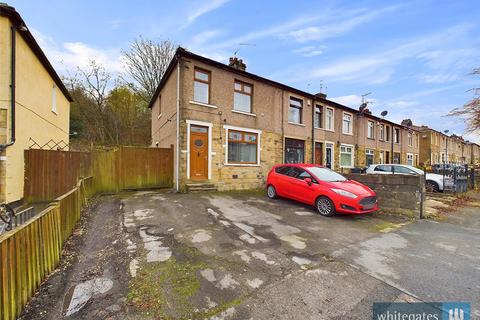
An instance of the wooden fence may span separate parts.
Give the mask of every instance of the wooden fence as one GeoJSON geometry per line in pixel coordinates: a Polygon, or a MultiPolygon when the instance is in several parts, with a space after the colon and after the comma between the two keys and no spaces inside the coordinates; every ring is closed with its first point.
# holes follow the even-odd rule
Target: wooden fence
{"type": "Polygon", "coordinates": [[[91,176],[91,154],[87,152],[79,152],[30,149],[32,150],[25,150],[25,168],[24,199],[28,202],[34,202],[49,201],[58,197],[73,188],[81,177],[91,176]]]}
{"type": "Polygon", "coordinates": [[[0,236],[0,319],[5,320],[16,319],[29,299],[47,275],[54,270],[60,259],[63,243],[71,234],[76,223],[80,217],[81,208],[85,205],[88,197],[91,193],[92,177],[80,180],[76,187],[66,194],[58,198],[47,208],[22,225],[0,236]]]}
{"type": "Polygon", "coordinates": [[[92,194],[99,192],[107,192],[130,189],[161,187],[173,187],[173,149],[121,147],[113,150],[97,150],[90,152],[76,152],[33,150],[25,150],[25,199],[30,202],[51,202],[47,208],[20,226],[0,236],[0,320],[9,320],[16,319],[29,299],[48,274],[53,271],[59,262],[64,241],[69,237],[80,217],[81,209],[92,194]]]}
{"type": "Polygon", "coordinates": [[[25,174],[24,197],[27,202],[39,202],[50,201],[65,193],[75,186],[80,177],[93,176],[93,188],[95,192],[116,192],[121,190],[160,187],[173,187],[173,148],[152,148],[130,147],[120,147],[111,149],[94,150],[90,152],[80,152],[37,150],[25,150],[25,174]]]}

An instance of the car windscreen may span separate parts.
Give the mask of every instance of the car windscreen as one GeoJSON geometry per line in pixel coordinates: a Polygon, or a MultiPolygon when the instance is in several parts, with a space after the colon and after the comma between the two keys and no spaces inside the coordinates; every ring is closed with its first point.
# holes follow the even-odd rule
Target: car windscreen
{"type": "Polygon", "coordinates": [[[331,170],[326,168],[315,167],[311,167],[307,169],[316,177],[321,181],[331,182],[340,181],[346,181],[347,179],[343,176],[331,170]]]}

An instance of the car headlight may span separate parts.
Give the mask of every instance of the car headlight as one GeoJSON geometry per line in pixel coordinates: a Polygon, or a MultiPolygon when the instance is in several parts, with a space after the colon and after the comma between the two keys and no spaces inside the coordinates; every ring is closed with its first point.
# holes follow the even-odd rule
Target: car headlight
{"type": "Polygon", "coordinates": [[[333,191],[338,194],[340,195],[354,199],[357,198],[357,195],[354,194],[345,190],[332,188],[332,192],[333,191]]]}

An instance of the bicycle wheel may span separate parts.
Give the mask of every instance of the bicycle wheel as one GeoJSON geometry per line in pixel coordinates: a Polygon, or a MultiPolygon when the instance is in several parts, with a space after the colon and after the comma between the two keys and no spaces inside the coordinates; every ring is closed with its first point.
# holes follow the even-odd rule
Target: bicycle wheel
{"type": "Polygon", "coordinates": [[[1,204],[0,207],[0,219],[2,220],[3,224],[4,225],[0,227],[4,231],[8,231],[12,229],[13,225],[14,216],[15,214],[12,208],[6,204],[1,204]]]}

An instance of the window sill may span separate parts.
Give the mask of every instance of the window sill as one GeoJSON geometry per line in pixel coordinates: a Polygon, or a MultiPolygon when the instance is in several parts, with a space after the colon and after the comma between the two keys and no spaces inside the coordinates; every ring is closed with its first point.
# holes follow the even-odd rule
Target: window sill
{"type": "Polygon", "coordinates": [[[350,169],[354,168],[354,166],[340,166],[340,168],[350,169]]]}
{"type": "Polygon", "coordinates": [[[198,102],[191,100],[193,101],[189,101],[190,105],[191,104],[207,107],[217,109],[218,107],[214,105],[204,103],[200,102],[198,102]]]}
{"type": "Polygon", "coordinates": [[[51,111],[53,114],[58,115],[58,112],[54,110],[51,110],[51,111]]]}
{"type": "Polygon", "coordinates": [[[343,135],[346,135],[353,136],[353,133],[348,133],[342,132],[343,135]]]}
{"type": "Polygon", "coordinates": [[[369,140],[375,141],[375,138],[369,137],[366,138],[369,140]]]}
{"type": "Polygon", "coordinates": [[[157,116],[157,119],[160,119],[162,116],[162,114],[161,114],[157,116]]]}
{"type": "Polygon", "coordinates": [[[242,114],[244,115],[256,117],[256,114],[245,112],[232,109],[232,112],[235,113],[242,114]]]}
{"type": "Polygon", "coordinates": [[[245,164],[237,163],[239,164],[235,163],[224,163],[224,166],[232,166],[249,167],[260,167],[260,165],[258,164],[245,164]]]}
{"type": "Polygon", "coordinates": [[[288,124],[300,126],[305,127],[305,124],[290,122],[288,122],[288,124]]]}
{"type": "Polygon", "coordinates": [[[335,130],[331,129],[330,129],[324,128],[326,129],[322,129],[322,130],[330,132],[335,132],[335,130]]]}

